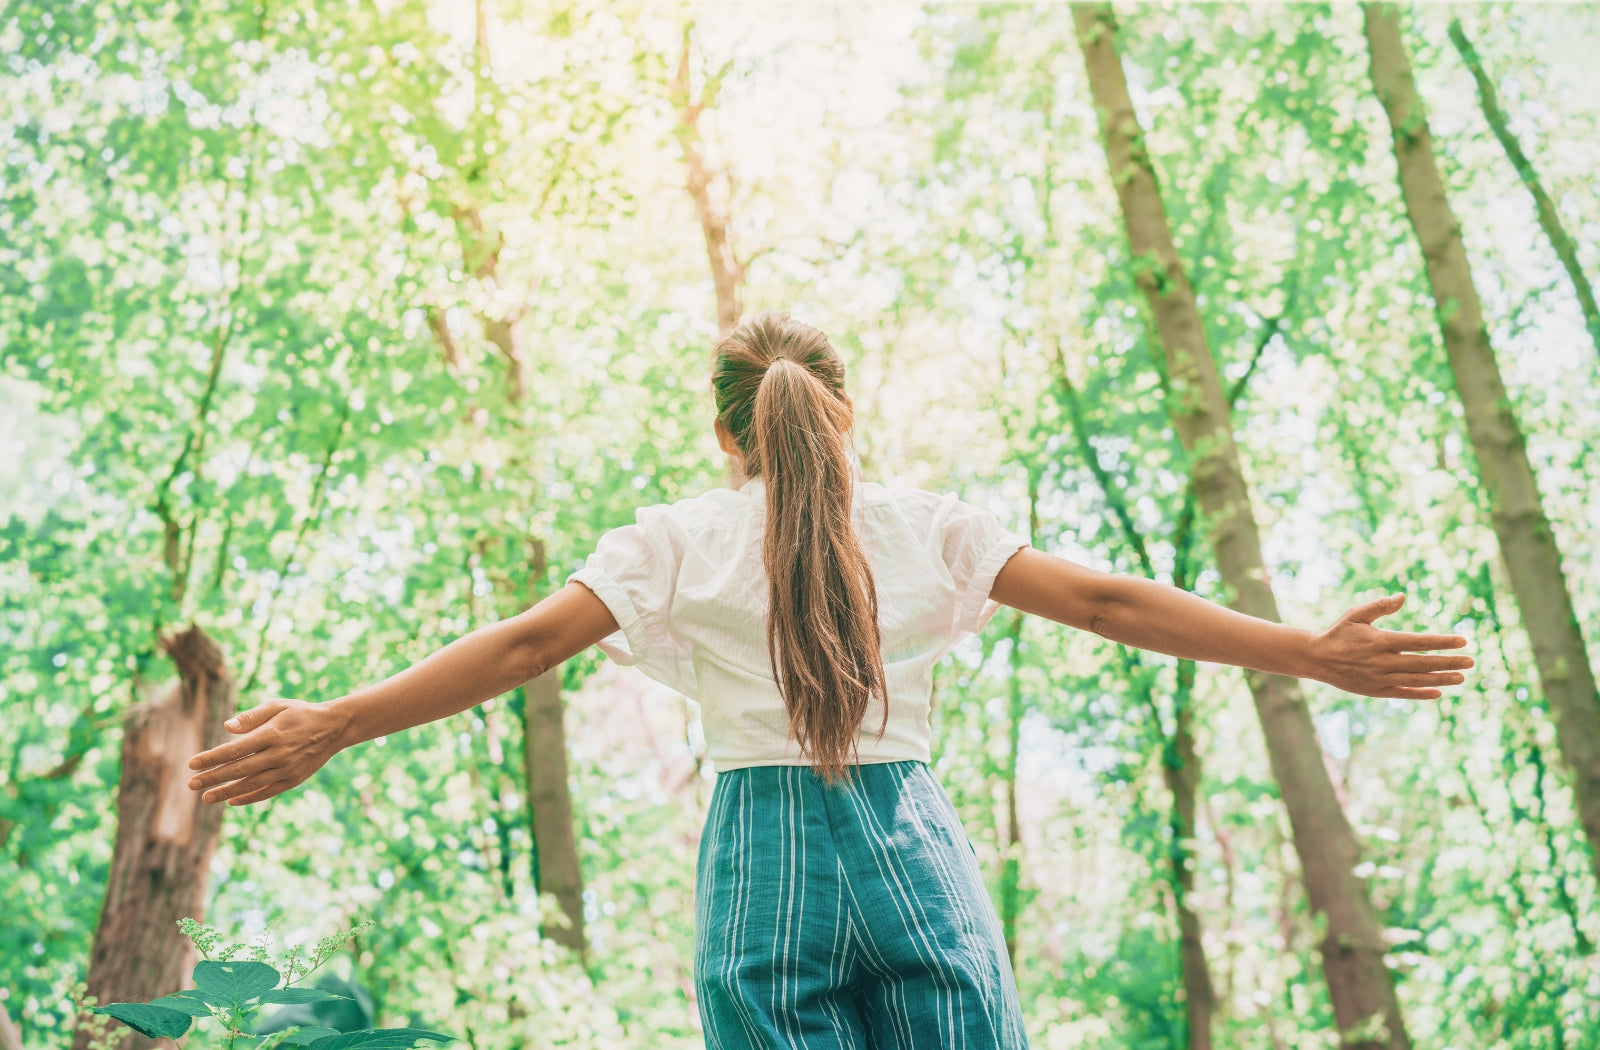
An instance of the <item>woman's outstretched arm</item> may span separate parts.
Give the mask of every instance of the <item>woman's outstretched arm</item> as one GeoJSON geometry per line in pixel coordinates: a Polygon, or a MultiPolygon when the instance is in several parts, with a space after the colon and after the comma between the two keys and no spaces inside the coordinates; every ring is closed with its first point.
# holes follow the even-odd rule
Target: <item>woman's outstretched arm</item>
{"type": "Polygon", "coordinates": [[[377,684],[322,704],[278,698],[235,716],[225,726],[239,738],[195,756],[189,765],[198,771],[189,782],[192,789],[205,791],[204,801],[243,805],[268,799],[302,783],[338,751],[357,743],[445,717],[500,695],[540,675],[618,629],[612,614],[593,592],[578,584],[570,584],[525,612],[465,635],[413,666],[377,684]]]}
{"type": "Polygon", "coordinates": [[[1274,674],[1316,679],[1360,695],[1409,699],[1435,699],[1443,687],[1460,684],[1474,660],[1464,655],[1423,655],[1426,651],[1465,647],[1464,637],[1389,631],[1373,626],[1375,620],[1401,608],[1403,596],[1386,597],[1350,609],[1324,632],[1311,632],[1237,613],[1181,589],[1141,578],[1103,573],[1036,550],[1024,549],[1008,561],[995,580],[990,597],[1005,605],[1092,632],[1121,643],[1187,659],[1225,663],[1274,674]]]}

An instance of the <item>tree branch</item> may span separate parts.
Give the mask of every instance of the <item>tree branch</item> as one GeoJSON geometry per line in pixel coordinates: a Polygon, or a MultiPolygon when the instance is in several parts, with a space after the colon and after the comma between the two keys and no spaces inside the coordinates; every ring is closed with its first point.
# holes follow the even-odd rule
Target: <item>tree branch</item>
{"type": "Polygon", "coordinates": [[[1134,522],[1120,491],[1116,489],[1109,473],[1099,462],[1097,453],[1088,435],[1079,393],[1069,379],[1060,342],[1058,338],[1055,345],[1055,377],[1080,455],[1100,486],[1107,506],[1116,519],[1125,540],[1135,554],[1146,577],[1154,579],[1156,575],[1145,541],[1134,522]]]}
{"type": "Polygon", "coordinates": [[[272,621],[273,612],[295,558],[309,534],[312,527],[319,519],[327,480],[333,459],[344,438],[351,410],[350,401],[347,397],[341,407],[337,428],[325,451],[305,514],[283,559],[277,575],[277,582],[268,598],[267,604],[256,639],[255,651],[250,671],[240,692],[247,692],[255,688],[266,648],[266,637],[272,621]]]}

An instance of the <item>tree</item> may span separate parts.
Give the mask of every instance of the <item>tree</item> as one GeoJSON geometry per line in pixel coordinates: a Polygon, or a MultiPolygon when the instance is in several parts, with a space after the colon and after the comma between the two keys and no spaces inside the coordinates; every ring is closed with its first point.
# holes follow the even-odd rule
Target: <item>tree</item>
{"type": "Polygon", "coordinates": [[[1512,131],[1506,114],[1500,105],[1494,84],[1484,69],[1481,58],[1457,18],[1451,20],[1447,33],[1474,79],[1483,113],[1494,135],[1505,151],[1520,180],[1533,198],[1537,220],[1551,243],[1571,283],[1596,353],[1600,353],[1600,309],[1592,286],[1583,271],[1577,255],[1576,244],[1564,225],[1554,202],[1546,191],[1536,171],[1512,131]]]}
{"type": "MultiPolygon", "coordinates": [[[[235,685],[219,647],[197,626],[162,640],[162,647],[178,668],[179,681],[166,688],[157,701],[130,709],[124,720],[121,781],[117,797],[117,837],[105,898],[90,957],[86,993],[101,1002],[147,1001],[185,987],[196,955],[176,925],[181,918],[203,918],[211,856],[218,843],[223,807],[202,803],[200,794],[188,788],[188,761],[196,752],[220,744],[226,735],[222,724],[235,711],[235,685]]],[[[86,1050],[91,1032],[86,1022],[78,1030],[74,1050],[86,1050]]],[[[120,1045],[154,1045],[129,1033],[122,1036],[120,1045]]]]}
{"type": "Polygon", "coordinates": [[[698,89],[693,86],[692,55],[693,22],[684,25],[678,61],[669,85],[670,95],[679,116],[675,131],[682,153],[686,188],[692,200],[705,243],[707,259],[713,281],[719,335],[731,331],[741,317],[740,290],[746,277],[745,266],[737,259],[729,238],[731,183],[731,171],[716,168],[708,159],[700,119],[708,109],[714,108],[723,77],[727,75],[730,65],[705,73],[698,89]],[[720,183],[721,202],[714,196],[720,183]]]}
{"type": "MultiPolygon", "coordinates": [[[[1179,937],[1179,962],[1185,994],[1186,1044],[1189,1050],[1210,1050],[1217,998],[1203,939],[1203,925],[1192,900],[1195,888],[1194,858],[1189,844],[1196,840],[1202,764],[1196,738],[1195,684],[1197,668],[1194,660],[1178,660],[1174,680],[1171,733],[1165,728],[1155,693],[1155,679],[1138,650],[1117,646],[1131,694],[1148,713],[1151,727],[1160,744],[1162,778],[1170,797],[1166,876],[1171,887],[1179,937]]],[[[1158,577],[1144,539],[1120,491],[1100,462],[1087,432],[1080,395],[1058,357],[1057,384],[1081,460],[1093,476],[1126,544],[1133,552],[1145,578],[1158,577]]],[[[1194,562],[1195,490],[1192,480],[1186,488],[1171,540],[1174,551],[1172,586],[1192,591],[1197,573],[1194,562]]],[[[1235,383],[1229,395],[1230,411],[1249,378],[1248,372],[1235,383]]]]}
{"type": "MultiPolygon", "coordinates": [[[[1170,390],[1167,405],[1184,446],[1194,459],[1192,484],[1210,544],[1234,609],[1266,619],[1280,619],[1267,579],[1258,532],[1232,434],[1229,412],[1191,287],[1175,249],[1154,172],[1130,97],[1115,42],[1116,24],[1110,5],[1076,5],[1073,13],[1114,186],[1130,244],[1136,282],[1145,295],[1166,360],[1170,390]]],[[[1353,873],[1360,849],[1324,767],[1319,741],[1300,687],[1293,679],[1252,672],[1246,673],[1267,745],[1270,763],[1289,817],[1310,902],[1327,928],[1320,944],[1321,959],[1342,1039],[1352,1047],[1409,1047],[1393,983],[1384,962],[1385,944],[1362,879],[1353,873]]]]}
{"type": "Polygon", "coordinates": [[[1562,564],[1562,557],[1543,506],[1518,420],[1500,374],[1461,237],[1435,158],[1424,106],[1416,88],[1401,34],[1398,10],[1389,4],[1363,3],[1362,8],[1370,55],[1370,76],[1391,128],[1399,179],[1407,213],[1419,245],[1457,393],[1464,408],[1468,434],[1477,460],[1483,496],[1534,653],[1545,697],[1555,718],[1559,748],[1573,779],[1579,817],[1590,845],[1589,861],[1600,880],[1600,699],[1562,564]]]}
{"type": "MultiPolygon", "coordinates": [[[[506,245],[506,233],[487,211],[501,203],[487,198],[497,181],[495,171],[508,151],[497,112],[506,99],[496,79],[490,43],[491,27],[487,0],[475,0],[471,67],[472,109],[465,128],[453,133],[442,121],[429,121],[435,151],[454,160],[456,169],[435,206],[447,212],[459,242],[463,270],[479,288],[469,298],[485,339],[506,360],[506,416],[517,423],[516,408],[525,396],[531,367],[521,328],[528,295],[502,273],[499,260],[506,245]]],[[[586,952],[581,861],[574,830],[562,693],[562,668],[556,667],[520,688],[524,786],[533,845],[534,892],[553,894],[565,920],[547,934],[582,958],[586,952]]],[[[548,571],[543,537],[511,536],[504,541],[508,548],[528,547],[534,553],[522,566],[526,581],[501,580],[509,589],[498,612],[514,616],[533,604],[548,571]]],[[[446,363],[460,356],[446,322],[430,319],[430,328],[439,340],[446,363]]],[[[530,427],[513,426],[524,447],[534,446],[537,436],[530,427]]],[[[478,462],[494,461],[493,443],[485,433],[478,462]]],[[[564,172],[558,163],[550,175],[545,201],[564,172]]]]}

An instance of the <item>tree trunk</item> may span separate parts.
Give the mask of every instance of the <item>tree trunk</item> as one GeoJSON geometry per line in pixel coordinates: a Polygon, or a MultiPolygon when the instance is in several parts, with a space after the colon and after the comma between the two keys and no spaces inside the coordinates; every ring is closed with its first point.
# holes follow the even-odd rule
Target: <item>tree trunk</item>
{"type": "MultiPolygon", "coordinates": [[[[1136,280],[1147,299],[1165,357],[1172,390],[1166,401],[1181,442],[1194,458],[1193,483],[1218,568],[1236,610],[1265,619],[1279,619],[1260,550],[1259,535],[1233,437],[1227,401],[1207,343],[1193,292],[1176,253],[1161,197],[1115,47],[1115,18],[1108,3],[1073,6],[1074,24],[1084,57],[1111,173],[1131,247],[1136,280]]],[[[1270,763],[1290,820],[1311,906],[1326,931],[1320,946],[1322,965],[1344,1047],[1366,1050],[1409,1048],[1392,980],[1384,961],[1385,945],[1363,881],[1353,874],[1360,848],[1329,781],[1308,707],[1295,679],[1246,671],[1266,743],[1270,763]]]]}
{"type": "Polygon", "coordinates": [[[1502,146],[1521,180],[1534,200],[1538,222],[1552,243],[1554,249],[1574,288],[1587,329],[1596,350],[1600,354],[1600,311],[1593,288],[1584,274],[1578,259],[1575,243],[1564,228],[1554,202],[1546,192],[1536,172],[1511,131],[1505,113],[1500,107],[1495,88],[1483,68],[1481,60],[1457,19],[1452,19],[1447,32],[1475,81],[1484,115],[1495,136],[1502,146]]]}
{"type": "MultiPolygon", "coordinates": [[[[1007,814],[1006,837],[1002,844],[1001,913],[1003,932],[1009,960],[1015,975],[1017,967],[1017,937],[1021,908],[1021,864],[1023,857],[1023,844],[1019,819],[1018,766],[1020,753],[1021,723],[1027,706],[1022,686],[1021,672],[1023,665],[1021,646],[1025,616],[1018,612],[1008,634],[1010,641],[1006,763],[1004,771],[1007,814]]],[[[1039,474],[1030,468],[1028,494],[1028,540],[1031,545],[1037,542],[1039,531],[1039,474]]]]}
{"type": "Polygon", "coordinates": [[[1212,1017],[1215,1007],[1215,995],[1203,943],[1201,923],[1192,903],[1195,880],[1189,845],[1196,837],[1196,807],[1201,766],[1195,742],[1192,697],[1196,668],[1194,661],[1179,661],[1175,697],[1175,731],[1163,764],[1164,779],[1172,798],[1171,833],[1173,837],[1171,863],[1180,938],[1180,961],[1184,988],[1189,1050],[1210,1050],[1212,1017]]]}
{"type": "Polygon", "coordinates": [[[1199,801],[1205,808],[1208,825],[1216,839],[1222,857],[1224,874],[1223,889],[1224,896],[1221,920],[1223,949],[1220,971],[1221,994],[1213,998],[1229,1004],[1233,998],[1235,969],[1236,943],[1232,936],[1235,926],[1237,888],[1239,865],[1231,834],[1217,816],[1208,797],[1199,801]]]}
{"type": "Polygon", "coordinates": [[[1008,633],[1011,646],[1009,655],[1010,675],[1008,696],[1007,747],[1003,776],[1006,805],[1006,834],[1001,843],[1002,865],[1000,885],[1002,930],[1009,959],[1014,975],[1017,967],[1017,933],[1020,914],[1020,869],[1022,850],[1018,804],[1017,768],[1020,749],[1020,724],[1025,707],[1020,674],[1022,668],[1021,651],[1023,615],[1018,612],[1008,633]]]}
{"type": "MultiPolygon", "coordinates": [[[[562,670],[558,667],[523,687],[523,765],[529,820],[534,838],[532,870],[536,893],[554,893],[565,918],[565,924],[543,932],[583,958],[586,954],[581,871],[574,830],[560,686],[562,670]]],[[[502,239],[497,232],[491,241],[484,238],[484,225],[475,206],[455,209],[465,263],[477,277],[493,280],[502,239]]],[[[484,333],[508,357],[508,398],[516,402],[524,391],[525,364],[514,322],[480,315],[484,333]]],[[[528,537],[530,553],[525,582],[499,581],[507,603],[501,613],[514,616],[538,601],[536,589],[547,569],[544,543],[536,537],[528,537]]],[[[448,359],[451,352],[445,327],[434,328],[448,359]]]]}
{"type": "MultiPolygon", "coordinates": [[[[220,744],[226,736],[222,723],[234,712],[236,688],[220,648],[197,625],[160,643],[177,666],[179,678],[157,701],[132,708],[125,719],[117,809],[118,826],[105,899],[93,941],[86,992],[100,1002],[145,1001],[187,987],[196,955],[175,924],[183,917],[202,919],[209,864],[219,836],[224,807],[201,803],[200,794],[187,788],[189,760],[198,752],[220,744]]],[[[120,1046],[130,1048],[156,1045],[129,1032],[120,1046]]],[[[89,1032],[80,1024],[73,1050],[86,1049],[89,1032]]]]}
{"type": "Polygon", "coordinates": [[[441,349],[445,365],[452,370],[462,369],[464,361],[460,348],[448,326],[445,312],[435,305],[428,305],[425,310],[426,321],[441,349]]]}
{"type": "MultiPolygon", "coordinates": [[[[467,272],[496,289],[501,288],[497,267],[504,240],[502,232],[486,224],[476,202],[455,205],[453,215],[467,272]]],[[[519,302],[516,306],[496,305],[491,308],[492,312],[480,312],[479,320],[484,337],[498,350],[507,363],[507,398],[516,403],[526,394],[528,365],[519,322],[524,308],[519,302]]],[[[447,364],[451,363],[451,355],[460,356],[445,324],[434,325],[430,317],[430,324],[445,353],[447,364]]]]}
{"type": "MultiPolygon", "coordinates": [[[[1179,660],[1173,701],[1175,726],[1172,736],[1167,736],[1157,708],[1153,685],[1145,687],[1143,699],[1150,709],[1152,731],[1161,738],[1163,779],[1170,795],[1169,830],[1172,837],[1167,876],[1172,887],[1180,940],[1180,970],[1184,988],[1188,1050],[1208,1050],[1211,1046],[1211,1021],[1216,999],[1204,946],[1201,922],[1190,901],[1195,883],[1187,843],[1194,841],[1197,798],[1202,769],[1194,734],[1193,690],[1196,672],[1195,661],[1179,660]]],[[[1124,499],[1098,458],[1086,426],[1080,396],[1071,382],[1058,341],[1056,360],[1056,380],[1081,459],[1098,483],[1106,503],[1147,578],[1157,576],[1147,545],[1124,499]]],[[[1172,583],[1180,589],[1193,590],[1191,555],[1194,519],[1193,486],[1188,489],[1172,536],[1175,558],[1172,583]]],[[[1243,389],[1248,375],[1236,382],[1229,401],[1230,406],[1243,389]]],[[[1119,646],[1136,668],[1137,657],[1119,646]]]]}
{"type": "MultiPolygon", "coordinates": [[[[565,920],[558,928],[542,927],[542,933],[584,958],[586,953],[580,864],[572,821],[572,801],[567,777],[568,761],[560,687],[562,670],[558,667],[523,687],[523,768],[529,819],[534,840],[532,872],[536,894],[554,894],[565,920]]],[[[486,221],[474,196],[453,204],[452,214],[466,272],[496,288],[501,288],[498,262],[506,241],[502,230],[486,221]]],[[[507,396],[514,404],[526,393],[528,366],[519,323],[525,308],[520,297],[514,306],[492,305],[478,314],[484,336],[507,361],[507,396]]],[[[475,89],[479,98],[493,96],[487,8],[483,0],[475,0],[475,89]]],[[[545,545],[536,537],[529,537],[528,589],[510,612],[520,612],[538,600],[536,588],[546,573],[545,545]]],[[[483,143],[493,134],[494,125],[477,106],[470,131],[480,157],[490,156],[483,143]]],[[[468,182],[467,193],[475,195],[486,179],[487,159],[468,182]]],[[[447,326],[434,328],[448,360],[451,350],[447,326]]],[[[513,586],[505,593],[514,599],[520,588],[513,586]]]]}
{"type": "MultiPolygon", "coordinates": [[[[585,959],[587,947],[583,901],[583,884],[574,823],[561,687],[562,672],[559,666],[522,686],[523,774],[533,846],[532,876],[536,894],[553,894],[565,920],[558,927],[542,927],[542,933],[585,959]]],[[[545,544],[537,537],[528,537],[523,596],[504,612],[512,616],[539,601],[538,587],[548,568],[545,544]]],[[[508,580],[503,590],[508,597],[516,593],[517,587],[508,580]]]]}
{"type": "Polygon", "coordinates": [[[691,26],[685,28],[678,66],[670,86],[673,101],[679,112],[677,135],[683,152],[686,171],[686,187],[693,202],[704,239],[715,291],[719,334],[726,334],[737,324],[741,313],[739,292],[745,276],[744,267],[737,261],[728,236],[728,215],[712,198],[711,187],[719,175],[726,183],[727,173],[713,169],[706,160],[699,118],[714,97],[720,83],[720,75],[711,76],[698,94],[692,92],[690,82],[691,26]]]}
{"type": "Polygon", "coordinates": [[[1406,211],[1418,238],[1443,337],[1501,553],[1532,644],[1542,687],[1555,721],[1559,749],[1571,773],[1580,821],[1589,843],[1589,860],[1596,878],[1600,880],[1600,699],[1562,567],[1561,555],[1542,506],[1522,435],[1498,370],[1455,217],[1451,211],[1434,158],[1426,116],[1401,38],[1398,12],[1391,5],[1362,4],[1374,87],[1389,119],[1406,211]]]}
{"type": "Polygon", "coordinates": [[[586,952],[583,907],[583,885],[573,821],[572,801],[569,787],[560,668],[556,668],[523,686],[524,769],[535,845],[535,891],[554,895],[567,922],[543,933],[583,957],[586,952]]]}
{"type": "MultiPolygon", "coordinates": [[[[487,182],[497,124],[490,115],[495,94],[488,13],[484,0],[474,0],[473,110],[461,137],[475,159],[468,171],[461,197],[452,204],[451,214],[462,254],[464,271],[496,293],[503,291],[497,264],[506,239],[497,225],[485,221],[480,208],[480,191],[487,182]]],[[[506,360],[506,391],[509,401],[516,403],[526,394],[528,369],[520,322],[526,307],[523,298],[494,294],[478,314],[483,335],[506,360]]],[[[436,308],[429,315],[429,323],[444,352],[447,364],[459,363],[459,354],[447,325],[435,320],[436,308]]]]}

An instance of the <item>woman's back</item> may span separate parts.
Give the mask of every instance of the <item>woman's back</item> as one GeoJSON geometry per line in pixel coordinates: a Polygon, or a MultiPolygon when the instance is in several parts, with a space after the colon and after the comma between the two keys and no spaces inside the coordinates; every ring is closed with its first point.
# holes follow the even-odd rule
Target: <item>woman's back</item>
{"type": "MultiPolygon", "coordinates": [[[[571,578],[589,587],[605,602],[622,629],[601,645],[617,661],[630,664],[701,703],[709,754],[718,770],[767,765],[807,764],[790,732],[790,716],[775,685],[767,640],[768,578],[762,561],[766,506],[764,483],[756,477],[737,490],[721,489],[693,498],[639,510],[636,524],[606,534],[584,567],[571,578]]],[[[863,763],[930,759],[929,710],[933,665],[963,636],[980,630],[996,607],[986,599],[998,569],[1027,541],[1001,528],[990,514],[951,497],[857,481],[852,499],[852,522],[875,580],[889,717],[885,726],[879,701],[871,701],[859,733],[858,760],[863,763]]]]}

